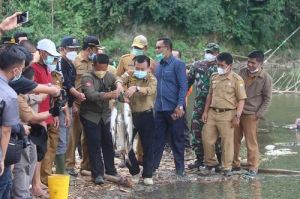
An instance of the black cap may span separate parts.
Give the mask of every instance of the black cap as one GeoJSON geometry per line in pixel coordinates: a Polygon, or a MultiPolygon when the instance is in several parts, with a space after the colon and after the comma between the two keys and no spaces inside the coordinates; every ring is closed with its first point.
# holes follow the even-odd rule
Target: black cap
{"type": "Polygon", "coordinates": [[[66,48],[64,47],[73,48],[77,48],[81,47],[79,45],[78,39],[77,41],[74,37],[70,36],[66,36],[62,39],[61,44],[60,46],[66,48]]]}
{"type": "Polygon", "coordinates": [[[98,38],[94,36],[88,36],[84,39],[84,43],[83,46],[89,46],[100,47],[100,43],[98,38]]]}

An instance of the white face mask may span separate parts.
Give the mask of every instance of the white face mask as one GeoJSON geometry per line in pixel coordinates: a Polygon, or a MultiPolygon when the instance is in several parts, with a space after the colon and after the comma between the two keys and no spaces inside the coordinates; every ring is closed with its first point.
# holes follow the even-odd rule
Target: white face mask
{"type": "Polygon", "coordinates": [[[227,73],[228,67],[225,69],[224,69],[220,67],[219,68],[218,66],[217,71],[219,75],[223,75],[227,73]]]}
{"type": "Polygon", "coordinates": [[[72,52],[67,52],[66,55],[67,59],[71,60],[69,61],[74,61],[77,56],[77,52],[75,51],[70,51],[72,52]]]}
{"type": "Polygon", "coordinates": [[[259,68],[255,68],[257,69],[251,71],[251,69],[250,71],[248,67],[248,71],[252,74],[254,74],[258,72],[259,70],[259,68]]]}
{"type": "Polygon", "coordinates": [[[216,60],[216,56],[212,55],[214,54],[209,53],[205,53],[204,58],[205,61],[211,62],[216,60]]]}

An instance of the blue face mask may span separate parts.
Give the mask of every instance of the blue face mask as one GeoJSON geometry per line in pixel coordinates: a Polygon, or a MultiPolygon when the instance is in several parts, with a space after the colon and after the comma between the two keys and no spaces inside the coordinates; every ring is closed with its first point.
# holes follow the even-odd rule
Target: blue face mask
{"type": "Polygon", "coordinates": [[[134,71],[134,74],[133,74],[136,78],[141,79],[145,78],[147,75],[147,71],[139,71],[138,70],[134,71]]]}
{"type": "Polygon", "coordinates": [[[44,61],[44,64],[48,65],[52,64],[54,60],[54,56],[48,55],[46,60],[42,60],[44,61]]]}
{"type": "Polygon", "coordinates": [[[159,62],[164,58],[164,57],[163,53],[159,53],[161,54],[156,54],[156,61],[159,62]]]}
{"type": "Polygon", "coordinates": [[[132,54],[136,56],[143,55],[144,55],[144,51],[139,49],[133,48],[131,52],[132,54]]]}
{"type": "Polygon", "coordinates": [[[51,73],[52,72],[56,70],[56,64],[51,64],[47,65],[47,66],[51,73]]]}
{"type": "Polygon", "coordinates": [[[92,61],[93,61],[93,59],[96,55],[96,53],[93,53],[87,57],[92,61]]]}

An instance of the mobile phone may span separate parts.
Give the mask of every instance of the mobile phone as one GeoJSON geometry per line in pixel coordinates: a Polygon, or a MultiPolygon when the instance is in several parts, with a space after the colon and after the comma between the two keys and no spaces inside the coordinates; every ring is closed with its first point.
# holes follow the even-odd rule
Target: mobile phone
{"type": "Polygon", "coordinates": [[[28,11],[25,12],[24,12],[21,14],[17,15],[17,24],[24,23],[28,22],[28,11]]]}

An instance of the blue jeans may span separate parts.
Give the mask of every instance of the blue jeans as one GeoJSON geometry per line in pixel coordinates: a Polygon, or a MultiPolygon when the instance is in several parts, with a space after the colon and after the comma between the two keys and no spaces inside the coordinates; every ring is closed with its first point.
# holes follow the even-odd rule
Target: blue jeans
{"type": "Polygon", "coordinates": [[[10,197],[10,192],[12,185],[12,183],[11,168],[12,167],[9,166],[5,167],[3,174],[0,177],[0,198],[3,199],[9,199],[10,197]]]}
{"type": "Polygon", "coordinates": [[[154,170],[159,167],[163,152],[166,142],[167,138],[170,137],[171,147],[173,153],[175,166],[177,171],[184,171],[184,152],[185,146],[184,133],[185,125],[184,120],[184,116],[174,121],[171,117],[172,111],[156,111],[155,114],[155,127],[156,131],[155,132],[153,148],[154,152],[154,170]]]}

